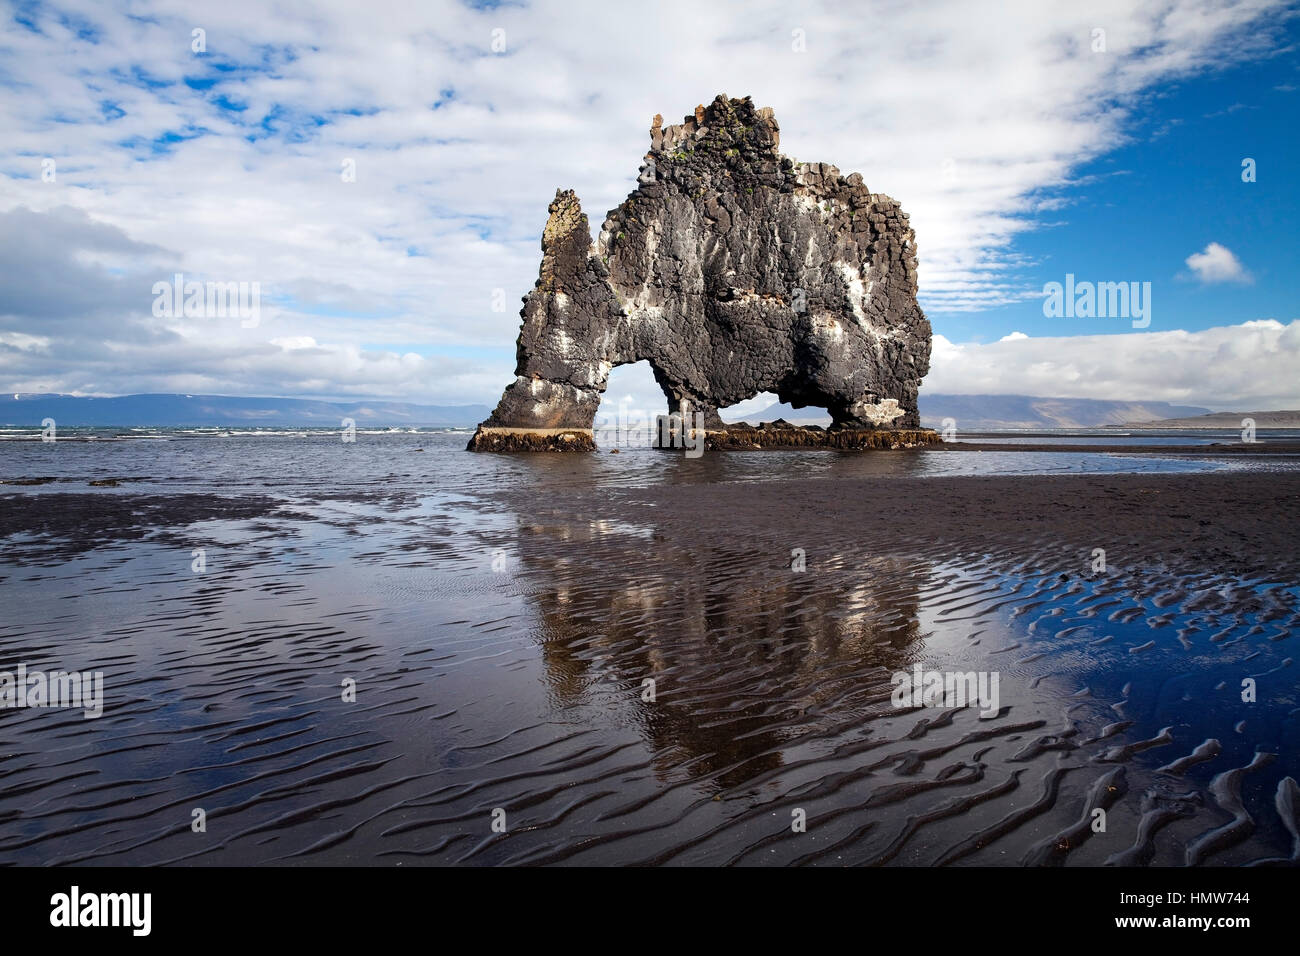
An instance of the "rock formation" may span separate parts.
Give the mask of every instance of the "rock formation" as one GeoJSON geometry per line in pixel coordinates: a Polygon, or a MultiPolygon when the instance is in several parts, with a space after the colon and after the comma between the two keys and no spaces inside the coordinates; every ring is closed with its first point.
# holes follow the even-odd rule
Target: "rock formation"
{"type": "Polygon", "coordinates": [[[824,406],[832,416],[832,429],[918,429],[917,390],[930,362],[930,325],[916,302],[916,250],[913,232],[897,201],[868,190],[859,174],[844,176],[828,164],[795,162],[779,153],[779,127],[770,109],[721,95],[678,125],[665,127],[656,115],[636,191],[608,215],[593,247],[587,219],[573,191],[557,191],[542,238],[543,256],[537,285],[524,300],[515,378],[468,446],[476,450],[593,449],[591,426],[612,367],[647,359],[672,413],[702,414],[708,431],[724,429],[716,411],[767,391],[795,407],[824,406]]]}

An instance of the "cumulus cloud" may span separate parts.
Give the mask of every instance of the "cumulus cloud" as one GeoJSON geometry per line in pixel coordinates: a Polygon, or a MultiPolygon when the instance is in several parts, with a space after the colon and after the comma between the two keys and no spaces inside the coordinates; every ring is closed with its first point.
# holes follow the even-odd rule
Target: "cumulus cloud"
{"type": "Polygon", "coordinates": [[[923,394],[1011,394],[1094,399],[1167,401],[1230,410],[1246,408],[1300,408],[1300,383],[1294,371],[1300,367],[1300,319],[1285,323],[1268,319],[1192,332],[1177,330],[1159,332],[1059,337],[1027,337],[984,344],[956,344],[938,334],[934,338],[931,368],[923,387],[923,394]]]}
{"type": "Polygon", "coordinates": [[[138,312],[145,303],[153,277],[162,272],[169,255],[157,246],[132,239],[121,227],[91,217],[83,210],[61,205],[41,213],[22,206],[0,213],[0,311],[12,326],[29,333],[81,321],[138,312]],[[151,270],[141,266],[151,261],[161,265],[151,270]]]}
{"type": "Polygon", "coordinates": [[[1187,265],[1202,283],[1229,282],[1246,282],[1250,280],[1249,274],[1232,251],[1217,242],[1210,242],[1203,251],[1191,255],[1185,260],[1187,265]]]}

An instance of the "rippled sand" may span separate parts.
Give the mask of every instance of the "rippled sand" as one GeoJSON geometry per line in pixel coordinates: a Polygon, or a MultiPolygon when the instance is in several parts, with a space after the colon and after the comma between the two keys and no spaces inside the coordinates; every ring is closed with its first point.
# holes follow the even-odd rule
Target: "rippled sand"
{"type": "Polygon", "coordinates": [[[987,478],[863,477],[586,485],[555,471],[582,466],[509,461],[496,481],[422,487],[407,477],[361,491],[259,488],[235,496],[127,488],[2,497],[0,665],[103,670],[107,708],[98,721],[60,709],[0,710],[0,863],[380,864],[1147,865],[1295,863],[1298,689],[1291,655],[1298,618],[1296,532],[1300,479],[1295,473],[987,478]],[[999,673],[1001,709],[893,707],[891,674],[920,662],[926,669],[999,673]],[[1107,570],[1092,571],[1092,548],[1106,549],[1107,570]],[[1240,700],[1245,677],[1256,680],[1258,700],[1240,700]],[[206,833],[191,830],[194,809],[206,811],[206,833]],[[804,550],[805,571],[791,570],[792,549],[804,550]],[[206,572],[190,569],[198,547],[205,548],[206,572]],[[343,681],[356,681],[356,702],[343,701],[343,681]],[[1095,832],[1093,808],[1106,810],[1105,832],[1095,832]],[[806,833],[791,830],[796,810],[807,815],[806,833]]]}

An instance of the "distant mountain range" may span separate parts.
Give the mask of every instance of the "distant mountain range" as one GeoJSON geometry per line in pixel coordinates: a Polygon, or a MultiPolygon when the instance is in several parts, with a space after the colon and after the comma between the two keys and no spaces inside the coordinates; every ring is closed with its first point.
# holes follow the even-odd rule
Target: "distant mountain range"
{"type": "MultiPolygon", "coordinates": [[[[923,426],[940,429],[945,418],[952,418],[961,431],[984,430],[1086,428],[1148,422],[1180,416],[1194,416],[1208,413],[1208,409],[1167,403],[1036,397],[1019,395],[951,395],[922,393],[919,402],[923,426]]],[[[819,409],[793,409],[789,404],[774,404],[758,412],[739,417],[720,412],[724,420],[756,423],[782,418],[793,424],[830,424],[829,416],[819,409]]]]}
{"type": "Polygon", "coordinates": [[[1279,410],[1271,411],[1218,412],[1194,417],[1173,418],[1151,423],[1147,423],[1145,427],[1157,426],[1161,428],[1176,429],[1197,429],[1236,430],[1242,428],[1243,419],[1249,418],[1253,420],[1257,429],[1274,428],[1295,429],[1300,428],[1300,410],[1279,410]]]}
{"type": "Polygon", "coordinates": [[[720,410],[719,415],[726,422],[747,422],[755,425],[781,419],[795,425],[815,425],[828,426],[831,420],[829,414],[821,409],[812,408],[794,409],[791,405],[783,403],[774,403],[754,413],[738,415],[728,409],[720,410]]]}
{"type": "Polygon", "coordinates": [[[1087,428],[1114,425],[1149,423],[1160,420],[1209,414],[1210,409],[1156,402],[1039,397],[1019,395],[950,395],[922,393],[919,400],[922,425],[941,429],[944,417],[954,419],[959,430],[1033,429],[1087,428]]]}
{"type": "Polygon", "coordinates": [[[358,426],[472,427],[489,416],[490,410],[486,405],[436,406],[384,401],[332,402],[284,398],[249,398],[207,395],[164,394],[140,394],[106,398],[95,398],[50,394],[0,395],[0,425],[39,426],[43,418],[52,418],[59,426],[178,427],[339,427],[343,418],[352,418],[358,426]]]}
{"type": "MultiPolygon", "coordinates": [[[[353,418],[357,425],[471,428],[488,417],[491,408],[480,404],[442,406],[383,401],[334,402],[285,398],[260,398],[175,394],[140,394],[106,398],[31,393],[0,396],[0,425],[35,427],[47,416],[62,426],[179,427],[338,427],[343,418],[353,418]]],[[[1257,427],[1300,427],[1300,412],[1211,413],[1205,408],[1164,403],[1035,397],[1016,395],[920,395],[921,422],[927,427],[942,428],[945,417],[954,419],[959,430],[1081,428],[1159,423],[1161,427],[1240,428],[1241,417],[1255,417],[1257,427]],[[1270,416],[1291,416],[1280,425],[1270,416]]],[[[829,424],[830,418],[822,409],[795,409],[779,402],[753,414],[738,417],[722,411],[723,420],[757,423],[782,418],[794,424],[829,424]]]]}

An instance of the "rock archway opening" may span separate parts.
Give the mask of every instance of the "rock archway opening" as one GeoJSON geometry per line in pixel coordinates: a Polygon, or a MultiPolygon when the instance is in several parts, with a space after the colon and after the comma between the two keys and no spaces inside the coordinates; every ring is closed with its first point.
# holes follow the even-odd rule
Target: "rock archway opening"
{"type": "Polygon", "coordinates": [[[781,402],[776,393],[762,392],[747,400],[719,410],[719,416],[725,424],[745,423],[754,426],[781,420],[793,425],[801,426],[816,425],[826,428],[832,423],[832,416],[826,407],[807,406],[796,408],[791,404],[781,402]]]}
{"type": "Polygon", "coordinates": [[[603,450],[651,447],[658,417],[669,412],[667,399],[656,379],[650,361],[644,360],[618,366],[611,370],[593,422],[593,434],[597,447],[603,450]]]}

